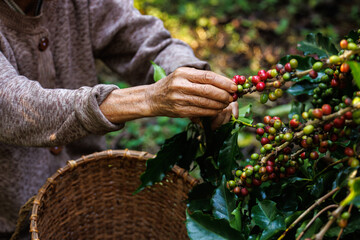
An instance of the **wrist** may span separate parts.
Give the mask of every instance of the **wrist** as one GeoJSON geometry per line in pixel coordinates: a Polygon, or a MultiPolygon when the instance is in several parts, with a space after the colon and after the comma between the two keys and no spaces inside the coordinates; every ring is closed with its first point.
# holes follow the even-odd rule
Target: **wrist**
{"type": "Polygon", "coordinates": [[[155,116],[150,105],[148,96],[149,94],[150,85],[143,85],[145,86],[140,86],[122,89],[117,89],[111,92],[109,95],[100,106],[100,109],[104,115],[110,122],[115,123],[123,123],[132,120],[145,117],[150,117],[155,116]]]}

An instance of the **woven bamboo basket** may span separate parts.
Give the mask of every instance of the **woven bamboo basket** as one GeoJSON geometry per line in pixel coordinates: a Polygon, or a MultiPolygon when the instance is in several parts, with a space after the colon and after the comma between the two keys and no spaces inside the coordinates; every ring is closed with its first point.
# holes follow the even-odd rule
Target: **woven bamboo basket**
{"type": "Polygon", "coordinates": [[[39,191],[35,198],[30,219],[31,221],[30,230],[32,240],[85,240],[100,239],[105,240],[134,239],[138,240],[145,239],[172,239],[177,240],[188,239],[185,223],[185,214],[187,193],[197,183],[196,179],[188,175],[186,171],[176,166],[171,171],[162,182],[149,187],[137,194],[133,194],[140,184],[139,176],[145,169],[146,160],[155,156],[145,152],[122,150],[110,150],[89,155],[76,160],[70,160],[66,166],[60,169],[51,177],[47,181],[39,191]]]}

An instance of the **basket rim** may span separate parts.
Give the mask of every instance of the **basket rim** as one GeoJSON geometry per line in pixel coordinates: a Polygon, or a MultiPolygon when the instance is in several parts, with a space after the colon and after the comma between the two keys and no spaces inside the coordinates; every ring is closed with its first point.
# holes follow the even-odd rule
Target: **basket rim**
{"type": "MultiPolygon", "coordinates": [[[[83,164],[108,158],[112,158],[121,157],[121,159],[128,158],[126,157],[136,158],[141,161],[145,161],[151,158],[155,158],[157,156],[150,153],[142,151],[130,150],[126,149],[122,150],[110,150],[112,149],[93,153],[88,155],[84,155],[79,158],[75,160],[68,160],[66,165],[63,167],[58,169],[52,176],[48,178],[43,186],[39,189],[37,194],[34,199],[32,206],[32,210],[30,218],[30,231],[32,240],[40,240],[39,238],[37,225],[38,213],[38,209],[45,193],[49,189],[56,179],[67,172],[71,171],[83,164]]],[[[175,173],[179,177],[183,178],[186,183],[190,184],[191,187],[193,187],[199,183],[199,180],[189,175],[188,171],[176,165],[174,165],[171,171],[175,173]]]]}

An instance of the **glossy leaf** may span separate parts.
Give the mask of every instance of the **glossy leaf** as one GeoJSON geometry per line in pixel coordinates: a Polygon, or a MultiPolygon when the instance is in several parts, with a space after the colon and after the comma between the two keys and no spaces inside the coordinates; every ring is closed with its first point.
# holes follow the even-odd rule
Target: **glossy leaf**
{"type": "Polygon", "coordinates": [[[297,114],[297,115],[301,116],[302,112],[304,112],[305,108],[305,104],[301,102],[296,101],[292,101],[291,104],[291,109],[288,115],[288,118],[291,119],[292,119],[293,115],[297,114]]]}
{"type": "Polygon", "coordinates": [[[189,238],[193,240],[241,240],[245,239],[241,233],[230,227],[229,222],[224,219],[215,219],[210,216],[198,211],[190,215],[187,211],[186,216],[186,225],[188,233],[189,238]]]}
{"type": "MultiPolygon", "coordinates": [[[[140,177],[142,183],[136,191],[135,193],[139,192],[147,186],[153,185],[156,182],[160,182],[176,163],[178,161],[187,153],[186,147],[192,147],[188,144],[187,137],[187,132],[182,132],[165,141],[164,145],[163,145],[155,158],[146,161],[146,169],[144,173],[140,177]]],[[[191,153],[195,156],[196,152],[191,153]]]]}
{"type": "Polygon", "coordinates": [[[242,214],[241,212],[242,208],[240,204],[238,204],[238,207],[232,211],[234,212],[230,213],[233,215],[233,219],[232,217],[230,221],[230,226],[235,229],[239,231],[242,231],[242,214]]]}
{"type": "Polygon", "coordinates": [[[154,69],[154,73],[153,78],[155,82],[159,81],[160,80],[165,77],[166,77],[166,73],[164,69],[155,63],[156,62],[151,61],[151,63],[154,69]]]}
{"type": "Polygon", "coordinates": [[[256,225],[265,231],[263,231],[260,239],[263,240],[271,239],[277,234],[282,231],[286,229],[284,216],[280,214],[279,210],[277,210],[275,202],[268,200],[262,201],[257,201],[257,205],[253,207],[251,212],[251,216],[256,225]]]}
{"type": "Polygon", "coordinates": [[[187,204],[190,211],[193,212],[199,210],[203,211],[207,211],[207,212],[212,210],[211,200],[215,190],[215,187],[210,184],[205,182],[206,183],[199,184],[193,187],[189,194],[188,195],[188,204],[187,204]]]}
{"type": "Polygon", "coordinates": [[[350,66],[352,75],[353,75],[355,83],[357,84],[358,88],[360,88],[360,63],[352,61],[349,61],[348,63],[350,66]]]}
{"type": "Polygon", "coordinates": [[[222,181],[220,185],[215,191],[215,193],[211,201],[212,202],[213,210],[213,214],[215,218],[220,219],[224,219],[228,221],[229,221],[235,217],[232,214],[232,213],[236,207],[235,195],[228,190],[226,186],[226,180],[225,176],[223,176],[222,181]]]}
{"type": "Polygon", "coordinates": [[[302,94],[313,95],[313,90],[319,85],[316,83],[311,83],[307,81],[303,81],[298,83],[297,83],[288,89],[287,92],[294,96],[297,96],[302,94]]]}
{"type": "Polygon", "coordinates": [[[301,51],[306,55],[310,55],[315,54],[321,59],[326,58],[337,53],[338,52],[335,46],[332,42],[330,38],[324,36],[320,33],[314,34],[312,33],[307,35],[306,40],[299,42],[297,49],[301,51]]]}

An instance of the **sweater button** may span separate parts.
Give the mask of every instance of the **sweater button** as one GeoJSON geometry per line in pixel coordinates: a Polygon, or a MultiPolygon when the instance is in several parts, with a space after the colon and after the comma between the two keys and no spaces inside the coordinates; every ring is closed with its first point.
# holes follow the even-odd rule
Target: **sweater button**
{"type": "Polygon", "coordinates": [[[41,51],[45,51],[47,48],[49,44],[49,42],[48,38],[44,37],[43,36],[40,40],[38,47],[39,50],[41,51]]]}
{"type": "Polygon", "coordinates": [[[63,148],[60,146],[54,146],[56,147],[52,147],[51,146],[50,151],[53,155],[59,155],[61,152],[63,148]]]}

